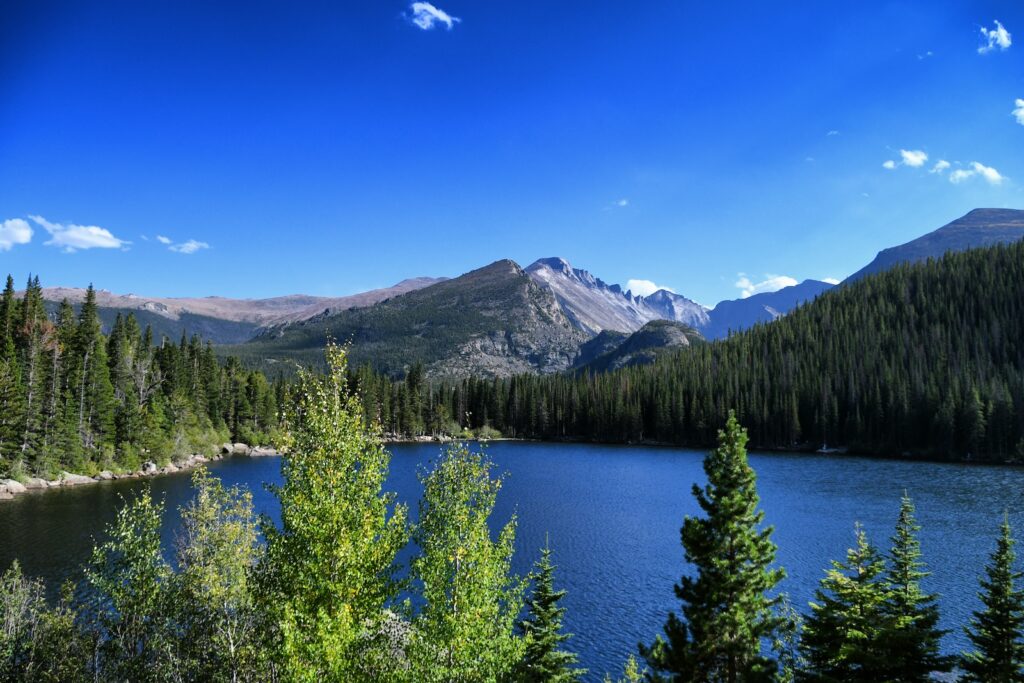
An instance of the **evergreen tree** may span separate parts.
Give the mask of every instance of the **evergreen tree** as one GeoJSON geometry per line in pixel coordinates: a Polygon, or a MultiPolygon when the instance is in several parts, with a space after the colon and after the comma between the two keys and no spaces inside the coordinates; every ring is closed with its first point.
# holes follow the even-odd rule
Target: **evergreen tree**
{"type": "Polygon", "coordinates": [[[1024,680],[1024,591],[1017,585],[1024,573],[1014,570],[1016,555],[1008,518],[1004,518],[996,549],[986,570],[986,578],[981,580],[983,609],[975,612],[970,626],[965,630],[975,649],[963,656],[961,665],[966,673],[965,680],[980,683],[1019,683],[1024,680]]]}
{"type": "Polygon", "coordinates": [[[446,683],[450,681],[495,681],[507,679],[523,657],[523,640],[515,635],[515,621],[522,607],[522,584],[510,571],[514,545],[515,519],[510,520],[493,541],[487,524],[502,480],[490,478],[491,464],[482,454],[470,452],[464,445],[452,446],[431,472],[420,477],[425,489],[413,537],[421,552],[412,562],[412,574],[425,603],[414,621],[409,651],[412,679],[424,683],[446,683]]]}
{"type": "Polygon", "coordinates": [[[664,627],[666,639],[659,637],[651,647],[640,647],[657,680],[725,682],[771,680],[778,664],[765,653],[763,646],[783,621],[773,613],[778,598],[767,595],[785,575],[781,568],[774,568],[775,546],[771,541],[772,527],[762,528],[764,513],[758,509],[755,473],[748,463],[745,447],[748,437],[731,412],[724,430],[719,433],[719,446],[705,458],[704,467],[708,482],[704,488],[694,485],[693,493],[706,517],[686,517],[681,532],[686,562],[696,567],[697,576],[683,576],[675,591],[682,604],[682,620],[672,612],[664,627]]]}
{"type": "Polygon", "coordinates": [[[575,653],[561,649],[562,644],[572,636],[562,632],[562,619],[566,609],[558,604],[566,594],[566,590],[555,590],[554,585],[554,566],[551,561],[551,549],[547,544],[542,550],[540,558],[535,565],[535,570],[531,577],[533,581],[533,591],[526,603],[528,617],[520,623],[520,629],[526,640],[526,650],[517,675],[521,681],[538,682],[565,683],[578,681],[587,670],[575,668],[578,658],[575,653]]]}
{"type": "Polygon", "coordinates": [[[931,680],[931,672],[949,672],[952,666],[950,658],[941,655],[940,644],[944,632],[938,628],[939,613],[936,595],[923,592],[919,583],[929,575],[921,559],[920,545],[916,535],[920,528],[914,517],[914,506],[909,497],[904,494],[889,558],[889,568],[887,573],[888,599],[885,605],[886,617],[892,628],[885,638],[889,651],[886,657],[891,680],[912,683],[931,680]]]}
{"type": "Polygon", "coordinates": [[[863,530],[858,526],[856,530],[856,545],[847,551],[846,563],[834,561],[815,594],[810,613],[805,622],[801,643],[806,669],[798,673],[798,680],[822,683],[837,683],[852,682],[875,683],[888,680],[889,650],[886,639],[892,629],[887,612],[888,591],[884,578],[885,564],[882,555],[869,542],[863,530]]]}

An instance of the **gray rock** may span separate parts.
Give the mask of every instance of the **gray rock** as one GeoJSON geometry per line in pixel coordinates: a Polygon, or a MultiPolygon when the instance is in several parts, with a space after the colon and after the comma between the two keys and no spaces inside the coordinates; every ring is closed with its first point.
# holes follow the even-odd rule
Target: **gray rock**
{"type": "Polygon", "coordinates": [[[0,500],[8,500],[13,499],[14,495],[11,492],[7,491],[5,487],[0,487],[0,500]]]}
{"type": "Polygon", "coordinates": [[[280,455],[275,449],[268,447],[253,447],[249,453],[250,456],[255,457],[270,457],[280,455]]]}
{"type": "Polygon", "coordinates": [[[29,478],[24,482],[24,486],[28,489],[44,489],[49,487],[51,485],[45,479],[39,478],[29,478]]]}
{"type": "Polygon", "coordinates": [[[233,443],[231,453],[234,455],[245,455],[249,454],[250,450],[249,445],[242,443],[233,443]]]}
{"type": "Polygon", "coordinates": [[[95,478],[96,480],[101,481],[107,481],[112,480],[115,478],[113,473],[109,471],[105,470],[99,473],[95,478]]]}
{"type": "Polygon", "coordinates": [[[95,481],[90,477],[66,472],[62,472],[60,476],[61,486],[74,486],[93,483],[95,481]]]}
{"type": "Polygon", "coordinates": [[[25,493],[27,489],[23,484],[13,479],[0,480],[0,485],[4,486],[6,490],[13,494],[25,493]]]}
{"type": "Polygon", "coordinates": [[[148,461],[143,463],[140,469],[141,473],[147,475],[152,475],[157,473],[158,471],[157,465],[151,461],[148,461]]]}
{"type": "Polygon", "coordinates": [[[228,443],[226,443],[221,446],[220,451],[220,452],[224,454],[228,454],[232,453],[232,444],[228,443]]]}
{"type": "Polygon", "coordinates": [[[161,469],[160,472],[164,474],[179,472],[179,468],[175,465],[171,463],[161,469]]]}

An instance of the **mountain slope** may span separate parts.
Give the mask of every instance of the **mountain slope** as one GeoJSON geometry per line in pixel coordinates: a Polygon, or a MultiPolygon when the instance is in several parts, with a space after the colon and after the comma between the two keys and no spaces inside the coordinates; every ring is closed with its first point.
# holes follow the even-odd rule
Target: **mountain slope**
{"type": "Polygon", "coordinates": [[[709,312],[709,322],[699,329],[707,339],[718,339],[726,337],[730,332],[736,332],[745,330],[760,322],[769,322],[789,313],[798,306],[813,299],[834,286],[830,283],[814,280],[805,280],[804,282],[772,292],[766,292],[741,299],[722,301],[709,312]]]}
{"type": "Polygon", "coordinates": [[[931,258],[938,258],[949,252],[958,252],[970,249],[1017,241],[1024,238],[1024,210],[983,208],[973,210],[964,216],[928,234],[901,245],[885,249],[879,253],[871,263],[849,277],[845,282],[851,282],[870,274],[882,271],[904,262],[914,263],[931,258]]]}
{"type": "MultiPolygon", "coordinates": [[[[765,448],[816,449],[824,443],[857,452],[891,456],[1024,462],[1024,242],[952,253],[930,262],[898,266],[831,290],[775,322],[659,358],[653,364],[605,373],[578,373],[533,379],[527,395],[522,378],[475,387],[476,396],[458,409],[471,414],[477,428],[481,407],[519,400],[517,411],[486,415],[494,428],[517,437],[622,441],[651,440],[693,446],[714,444],[717,430],[733,409],[749,432],[751,444],[765,448]]],[[[435,393],[436,402],[451,401],[435,393]]]]}
{"type": "Polygon", "coordinates": [[[665,289],[661,289],[643,298],[644,303],[661,319],[677,322],[698,329],[704,329],[710,322],[709,309],[685,297],[665,289]]]}
{"type": "Polygon", "coordinates": [[[547,373],[568,369],[586,335],[575,328],[561,310],[552,293],[535,282],[514,261],[502,260],[464,275],[365,307],[317,317],[300,323],[269,328],[251,342],[225,350],[262,364],[284,360],[317,363],[328,336],[351,345],[351,363],[356,366],[369,363],[382,372],[398,376],[412,363],[423,363],[430,376],[500,376],[532,371],[547,373]]]}
{"type": "MultiPolygon", "coordinates": [[[[200,334],[203,338],[217,344],[237,344],[252,338],[262,326],[293,322],[340,310],[369,306],[389,298],[434,284],[445,279],[422,277],[404,280],[393,286],[342,297],[321,297],[305,295],[293,295],[262,299],[234,299],[214,296],[202,298],[169,298],[140,296],[132,294],[120,295],[104,290],[96,290],[96,297],[102,323],[108,331],[117,314],[134,314],[142,327],[151,326],[156,339],[166,336],[176,341],[182,335],[200,334]]],[[[43,296],[52,312],[65,297],[77,308],[84,300],[86,290],[81,288],[52,287],[43,289],[43,296]]]]}
{"type": "Polygon", "coordinates": [[[659,318],[658,314],[645,304],[642,298],[623,291],[619,285],[609,285],[584,270],[573,268],[565,259],[555,257],[539,259],[525,270],[535,281],[551,290],[566,315],[575,326],[591,335],[595,335],[603,330],[612,330],[632,333],[651,320],[659,318]]]}
{"type": "Polygon", "coordinates": [[[629,366],[650,364],[660,355],[666,352],[688,347],[692,344],[703,340],[700,334],[691,327],[670,320],[655,320],[646,324],[637,331],[624,338],[613,348],[583,365],[585,369],[597,372],[603,372],[629,366]]]}

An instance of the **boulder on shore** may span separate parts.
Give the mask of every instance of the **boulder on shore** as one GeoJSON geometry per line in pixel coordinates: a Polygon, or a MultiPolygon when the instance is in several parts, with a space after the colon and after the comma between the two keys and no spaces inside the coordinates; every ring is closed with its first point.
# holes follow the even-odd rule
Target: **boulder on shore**
{"type": "Polygon", "coordinates": [[[50,484],[45,479],[39,478],[28,478],[24,483],[25,489],[44,489],[49,488],[50,484]]]}
{"type": "Polygon", "coordinates": [[[152,475],[157,473],[158,471],[157,465],[153,461],[148,461],[143,463],[140,469],[141,473],[147,475],[152,475]]]}
{"type": "Polygon", "coordinates": [[[248,455],[250,451],[249,445],[242,443],[233,443],[231,453],[234,455],[248,455]]]}
{"type": "Polygon", "coordinates": [[[233,447],[231,443],[225,443],[220,447],[220,452],[224,454],[231,454],[233,447]]]}
{"type": "Polygon", "coordinates": [[[0,485],[6,488],[6,490],[13,494],[25,493],[28,489],[20,482],[13,479],[4,479],[0,481],[0,485]]]}
{"type": "Polygon", "coordinates": [[[73,486],[93,483],[94,481],[91,477],[65,472],[61,472],[60,479],[62,486],[73,486]]]}
{"type": "Polygon", "coordinates": [[[0,500],[8,500],[13,499],[14,495],[4,487],[0,486],[0,500]]]}
{"type": "Polygon", "coordinates": [[[268,457],[280,455],[278,451],[269,447],[257,447],[253,447],[248,454],[253,457],[268,457]]]}
{"type": "Polygon", "coordinates": [[[96,475],[95,480],[100,481],[107,481],[115,479],[113,472],[105,470],[100,472],[100,473],[96,475]]]}

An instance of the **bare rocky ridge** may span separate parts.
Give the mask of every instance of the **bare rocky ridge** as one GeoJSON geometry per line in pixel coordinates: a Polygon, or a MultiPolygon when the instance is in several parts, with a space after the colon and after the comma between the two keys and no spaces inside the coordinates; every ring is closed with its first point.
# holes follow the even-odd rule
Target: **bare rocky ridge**
{"type": "Polygon", "coordinates": [[[642,297],[634,296],[617,285],[609,285],[587,271],[574,268],[563,257],[541,258],[525,270],[535,281],[551,291],[566,315],[575,326],[590,335],[595,335],[605,330],[632,332],[637,330],[649,321],[661,318],[661,314],[647,305],[642,297]]]}
{"type": "MultiPolygon", "coordinates": [[[[236,299],[214,296],[198,298],[180,298],[150,297],[132,294],[117,294],[104,290],[97,290],[96,298],[98,306],[107,308],[146,311],[177,321],[184,313],[231,321],[251,323],[262,326],[305,319],[324,312],[369,306],[389,298],[439,282],[445,278],[418,277],[404,280],[393,286],[342,297],[322,297],[300,294],[260,299],[236,299]]],[[[43,289],[44,300],[59,302],[66,298],[73,304],[84,302],[86,290],[81,288],[52,287],[43,289]]]]}

